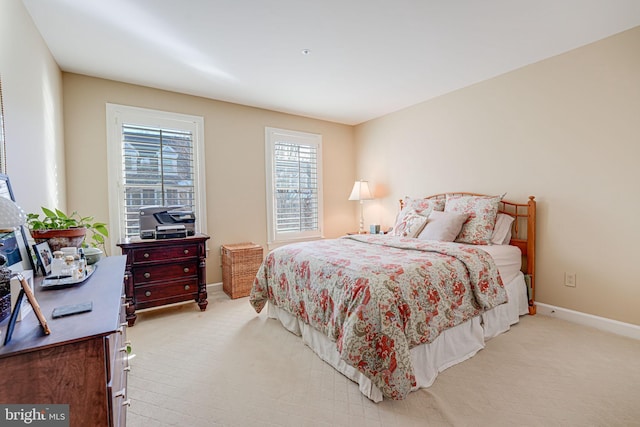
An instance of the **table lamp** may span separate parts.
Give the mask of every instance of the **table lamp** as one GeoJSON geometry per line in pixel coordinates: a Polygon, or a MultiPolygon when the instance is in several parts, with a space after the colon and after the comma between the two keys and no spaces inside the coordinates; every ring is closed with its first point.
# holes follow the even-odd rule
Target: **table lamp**
{"type": "Polygon", "coordinates": [[[359,229],[358,233],[363,235],[364,231],[363,203],[364,200],[369,200],[373,199],[372,193],[369,188],[368,181],[360,180],[355,182],[351,193],[348,200],[355,200],[360,202],[360,218],[359,229]]]}
{"type": "Polygon", "coordinates": [[[0,196],[0,232],[5,233],[9,233],[14,231],[26,222],[26,214],[15,202],[5,197],[0,196]]]}

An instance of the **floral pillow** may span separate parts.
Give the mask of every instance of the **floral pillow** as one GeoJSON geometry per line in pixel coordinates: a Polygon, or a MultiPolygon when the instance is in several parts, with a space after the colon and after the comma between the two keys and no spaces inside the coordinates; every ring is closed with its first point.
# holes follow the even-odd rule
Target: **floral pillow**
{"type": "Polygon", "coordinates": [[[393,231],[394,235],[398,236],[407,237],[415,237],[421,232],[426,224],[428,217],[413,213],[409,213],[411,214],[405,215],[402,221],[396,224],[393,231]]]}
{"type": "Polygon", "coordinates": [[[392,235],[403,236],[402,232],[395,232],[406,220],[406,217],[410,215],[420,215],[426,218],[433,211],[444,211],[445,199],[413,199],[409,197],[405,197],[403,201],[403,208],[397,216],[392,235]]]}
{"type": "Polygon", "coordinates": [[[423,199],[425,198],[414,199],[409,197],[405,197],[403,211],[408,210],[414,211],[419,214],[424,216],[428,216],[430,212],[434,210],[439,211],[443,211],[445,206],[445,199],[423,199]]]}
{"type": "Polygon", "coordinates": [[[498,211],[498,204],[502,200],[502,196],[481,196],[459,195],[447,195],[444,212],[450,212],[465,213],[469,215],[455,241],[461,243],[484,245],[490,244],[495,224],[498,211]]]}
{"type": "Polygon", "coordinates": [[[461,230],[463,224],[468,219],[469,215],[464,213],[432,211],[428,218],[425,226],[418,236],[419,239],[426,240],[433,240],[449,242],[453,242],[456,238],[461,230]]]}

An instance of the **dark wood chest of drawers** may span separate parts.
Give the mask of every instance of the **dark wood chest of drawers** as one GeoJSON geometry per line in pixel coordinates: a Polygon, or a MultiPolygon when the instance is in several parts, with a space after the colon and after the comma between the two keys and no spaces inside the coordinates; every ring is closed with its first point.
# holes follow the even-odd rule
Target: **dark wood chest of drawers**
{"type": "Polygon", "coordinates": [[[127,319],[129,326],[133,326],[136,319],[135,310],[192,300],[197,302],[201,310],[205,310],[207,306],[206,273],[206,249],[205,242],[210,238],[202,234],[198,234],[186,238],[153,240],[154,239],[129,239],[121,241],[118,245],[127,257],[125,280],[125,291],[128,304],[127,309],[127,319]]]}
{"type": "MultiPolygon", "coordinates": [[[[33,312],[16,324],[11,341],[0,349],[0,403],[32,405],[69,404],[69,426],[125,426],[127,409],[129,402],[127,394],[128,358],[123,284],[125,257],[121,256],[104,257],[98,264],[95,273],[83,283],[65,289],[41,290],[39,284],[42,278],[38,278],[35,283],[35,296],[51,330],[49,335],[43,335],[33,312]],[[51,315],[54,307],[87,302],[93,302],[92,311],[71,316],[53,319],[51,315]]],[[[6,320],[2,324],[2,339],[6,331],[6,320]]]]}

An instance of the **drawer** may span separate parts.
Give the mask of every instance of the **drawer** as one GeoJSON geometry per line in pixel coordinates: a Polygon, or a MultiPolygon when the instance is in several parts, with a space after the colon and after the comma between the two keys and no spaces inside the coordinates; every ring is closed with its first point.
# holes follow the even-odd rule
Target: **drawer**
{"type": "MultiPolygon", "coordinates": [[[[113,426],[126,426],[126,416],[127,410],[130,405],[130,400],[127,396],[129,391],[127,391],[124,396],[114,396],[112,403],[113,426]]],[[[127,390],[127,372],[123,372],[123,376],[122,389],[127,390]]]]}
{"type": "Polygon", "coordinates": [[[166,304],[190,300],[195,300],[198,295],[198,278],[194,277],[186,279],[170,282],[136,286],[135,291],[135,304],[137,309],[152,307],[162,304],[166,304]]]}
{"type": "Polygon", "coordinates": [[[134,266],[133,270],[133,274],[135,286],[151,282],[164,281],[197,276],[198,272],[198,259],[179,263],[168,263],[160,265],[134,266]]]}
{"type": "Polygon", "coordinates": [[[125,367],[128,366],[128,354],[125,349],[127,345],[123,345],[117,349],[115,362],[111,367],[112,380],[107,385],[114,400],[118,397],[126,396],[126,374],[125,367]]]}
{"type": "Polygon", "coordinates": [[[129,403],[127,395],[128,357],[127,347],[129,342],[126,339],[126,327],[122,327],[122,332],[118,332],[111,335],[106,339],[110,360],[108,367],[107,397],[109,404],[109,412],[111,421],[110,425],[119,425],[118,420],[122,419],[123,415],[129,403]]]}
{"type": "Polygon", "coordinates": [[[126,340],[126,326],[120,326],[121,332],[114,333],[105,338],[105,350],[109,357],[109,363],[107,366],[107,383],[112,384],[119,381],[119,377],[123,368],[128,362],[128,354],[126,350],[128,343],[126,340]]]}
{"type": "Polygon", "coordinates": [[[177,245],[160,247],[133,249],[133,261],[134,265],[139,263],[154,262],[189,258],[194,257],[198,257],[198,244],[193,244],[177,245]]]}
{"type": "Polygon", "coordinates": [[[126,412],[127,408],[130,404],[130,400],[128,396],[127,383],[127,373],[125,370],[117,386],[110,387],[109,390],[108,396],[110,404],[109,412],[111,420],[111,425],[116,426],[124,426],[122,419],[123,420],[126,416],[126,412]]]}
{"type": "Polygon", "coordinates": [[[126,315],[126,308],[128,305],[126,297],[126,294],[123,294],[120,301],[121,305],[119,319],[119,324],[122,325],[127,324],[126,315]]]}

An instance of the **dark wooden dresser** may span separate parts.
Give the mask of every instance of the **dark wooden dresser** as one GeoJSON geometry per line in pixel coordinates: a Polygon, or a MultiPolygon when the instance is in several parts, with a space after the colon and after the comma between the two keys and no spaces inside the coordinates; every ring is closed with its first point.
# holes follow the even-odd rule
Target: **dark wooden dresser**
{"type": "Polygon", "coordinates": [[[184,301],[195,300],[203,312],[207,306],[206,271],[206,242],[210,237],[201,233],[184,238],[170,239],[147,239],[133,238],[122,240],[118,245],[127,257],[125,280],[125,291],[128,305],[126,318],[129,326],[133,326],[137,317],[134,310],[154,307],[184,301]]]}
{"type": "MultiPolygon", "coordinates": [[[[122,256],[103,257],[93,275],[84,282],[64,289],[42,290],[39,285],[40,280],[35,280],[35,296],[51,330],[50,335],[42,335],[41,328],[34,313],[29,314],[15,326],[11,341],[5,346],[0,346],[0,404],[68,404],[70,426],[125,426],[128,405],[127,386],[128,360],[123,288],[123,281],[126,257],[122,256]],[[65,305],[93,301],[93,311],[55,319],[51,317],[53,308],[65,305]]],[[[3,342],[8,321],[1,324],[3,342]]]]}

